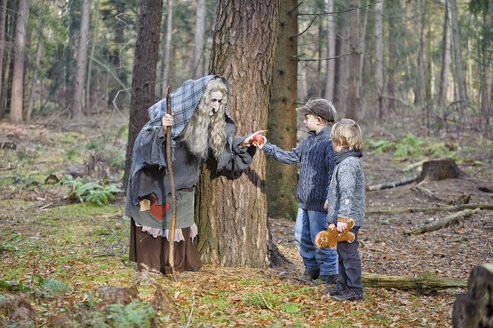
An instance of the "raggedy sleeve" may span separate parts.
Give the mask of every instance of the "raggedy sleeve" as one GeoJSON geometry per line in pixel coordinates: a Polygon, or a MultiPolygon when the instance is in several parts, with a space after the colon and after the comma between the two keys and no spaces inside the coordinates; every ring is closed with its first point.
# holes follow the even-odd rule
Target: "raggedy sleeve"
{"type": "Polygon", "coordinates": [[[232,153],[226,151],[220,156],[219,162],[218,169],[233,172],[240,172],[244,170],[251,165],[254,156],[256,152],[256,147],[254,146],[243,148],[240,147],[240,144],[244,141],[246,137],[238,137],[232,136],[231,149],[232,153]]]}

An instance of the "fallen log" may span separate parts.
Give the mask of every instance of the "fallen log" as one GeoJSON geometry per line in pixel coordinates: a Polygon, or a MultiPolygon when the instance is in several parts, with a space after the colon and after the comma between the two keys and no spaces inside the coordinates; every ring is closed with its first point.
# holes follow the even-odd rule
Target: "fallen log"
{"type": "Polygon", "coordinates": [[[441,276],[430,272],[426,272],[416,277],[397,276],[377,274],[374,273],[362,272],[362,280],[364,287],[375,288],[383,288],[388,289],[393,288],[403,290],[409,290],[414,289],[426,293],[437,290],[452,288],[465,287],[467,286],[467,281],[441,276]]]}
{"type": "Polygon", "coordinates": [[[419,224],[415,227],[405,231],[407,235],[413,234],[415,235],[437,230],[442,228],[453,224],[459,221],[459,219],[468,217],[479,212],[481,210],[477,208],[473,210],[468,209],[455,213],[440,219],[424,220],[418,223],[419,224]]]}
{"type": "Polygon", "coordinates": [[[405,178],[402,179],[384,183],[368,186],[367,189],[369,191],[381,190],[384,189],[395,188],[395,187],[411,183],[417,180],[419,176],[415,176],[411,177],[405,178]]]}
{"type": "Polygon", "coordinates": [[[452,314],[452,324],[454,328],[485,327],[493,327],[493,264],[484,264],[479,266],[474,267],[469,278],[467,288],[467,293],[458,295],[454,303],[452,314]]]}
{"type": "Polygon", "coordinates": [[[365,212],[367,215],[376,214],[388,214],[403,213],[407,212],[412,213],[420,212],[429,214],[444,211],[455,211],[467,209],[476,209],[489,210],[493,209],[493,204],[461,204],[463,205],[453,206],[436,207],[428,208],[414,208],[406,207],[402,208],[386,209],[380,209],[368,210],[365,212]]]}

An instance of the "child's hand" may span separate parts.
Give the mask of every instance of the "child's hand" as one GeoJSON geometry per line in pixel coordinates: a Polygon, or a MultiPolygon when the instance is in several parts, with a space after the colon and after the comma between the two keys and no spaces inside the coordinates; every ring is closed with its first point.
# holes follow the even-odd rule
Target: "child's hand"
{"type": "Polygon", "coordinates": [[[346,231],[347,227],[347,223],[345,222],[339,222],[341,221],[337,222],[337,225],[336,230],[340,233],[342,233],[346,231]]]}
{"type": "Polygon", "coordinates": [[[163,128],[171,127],[173,125],[174,121],[173,114],[169,115],[170,114],[165,114],[162,119],[163,128]]]}
{"type": "Polygon", "coordinates": [[[328,200],[326,199],[324,203],[324,207],[323,207],[325,211],[328,211],[328,200]]]}
{"type": "Polygon", "coordinates": [[[249,136],[242,142],[241,147],[244,148],[252,146],[256,146],[261,149],[265,142],[266,142],[266,138],[261,134],[265,132],[264,130],[258,130],[249,136]]]}

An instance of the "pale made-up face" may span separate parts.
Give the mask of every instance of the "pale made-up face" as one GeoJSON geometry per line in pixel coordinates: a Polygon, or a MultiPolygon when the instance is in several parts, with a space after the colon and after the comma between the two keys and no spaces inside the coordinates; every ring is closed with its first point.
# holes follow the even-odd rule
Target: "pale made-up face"
{"type": "Polygon", "coordinates": [[[306,128],[310,131],[318,132],[319,131],[324,127],[322,126],[321,125],[321,120],[317,116],[310,114],[305,114],[304,124],[306,128]]]}
{"type": "Polygon", "coordinates": [[[223,93],[220,91],[212,91],[211,94],[211,105],[212,109],[209,114],[211,116],[213,116],[219,109],[222,103],[223,99],[223,93]]]}

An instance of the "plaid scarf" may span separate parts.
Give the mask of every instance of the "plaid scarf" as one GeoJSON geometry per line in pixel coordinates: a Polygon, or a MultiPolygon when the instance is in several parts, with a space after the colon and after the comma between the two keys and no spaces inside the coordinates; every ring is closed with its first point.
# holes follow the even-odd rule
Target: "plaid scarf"
{"type": "MultiPolygon", "coordinates": [[[[185,82],[177,89],[171,93],[171,102],[172,106],[171,110],[174,115],[174,123],[171,130],[172,139],[181,134],[185,127],[188,123],[198,105],[206,87],[208,82],[213,78],[220,77],[226,85],[228,90],[228,98],[229,96],[229,84],[225,78],[215,75],[209,75],[196,80],[189,80],[185,82]]],[[[161,126],[161,119],[166,113],[166,97],[152,106],[148,109],[150,120],[145,127],[154,126],[161,126]]],[[[225,112],[227,117],[231,119],[226,103],[225,112]]]]}

